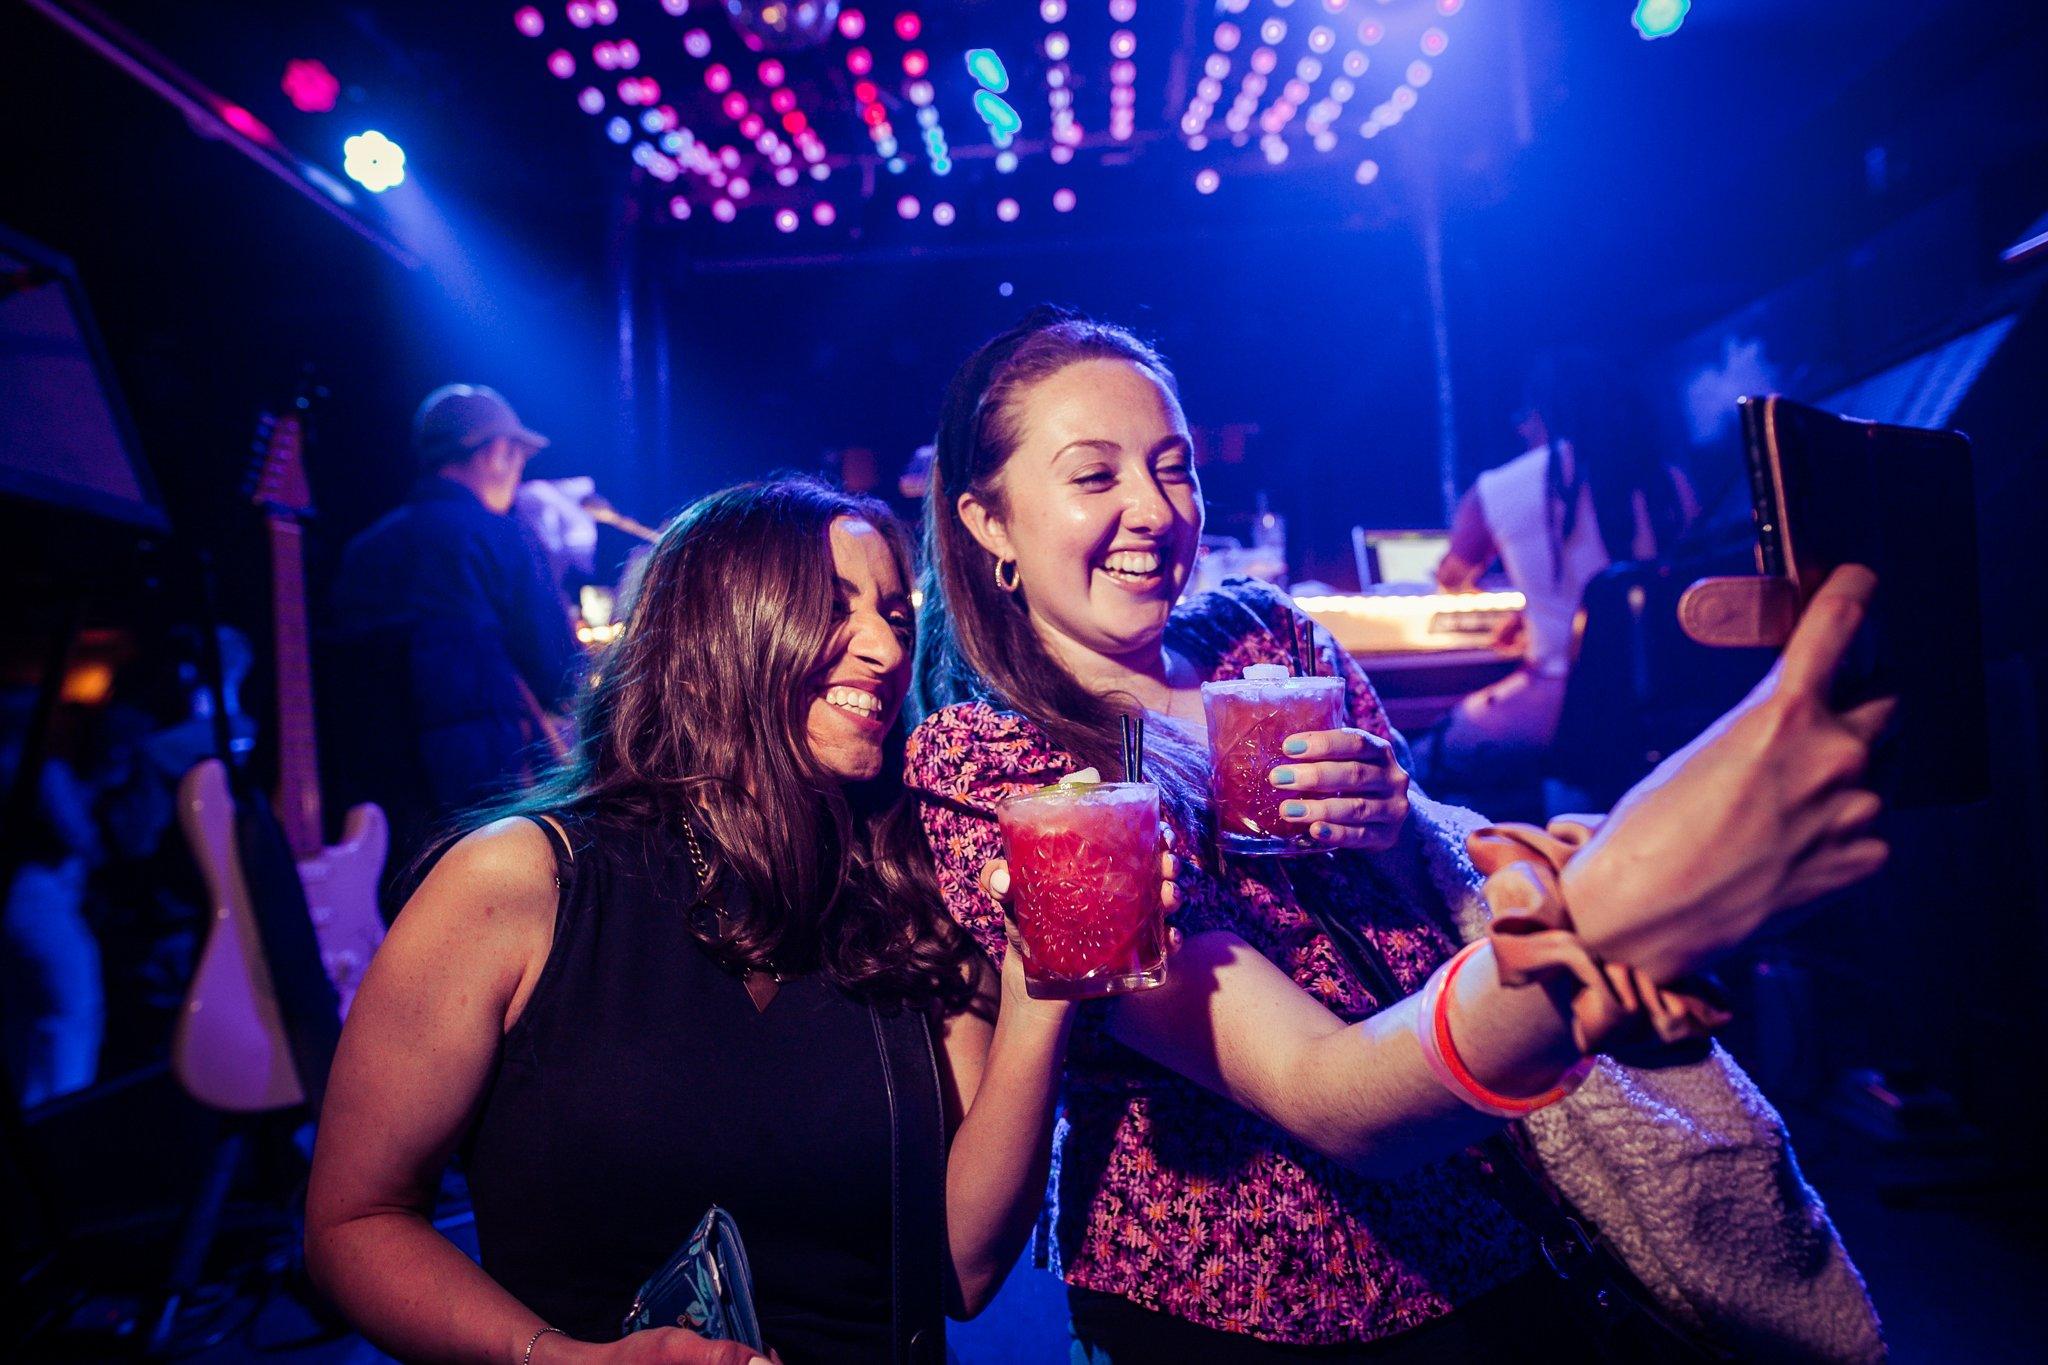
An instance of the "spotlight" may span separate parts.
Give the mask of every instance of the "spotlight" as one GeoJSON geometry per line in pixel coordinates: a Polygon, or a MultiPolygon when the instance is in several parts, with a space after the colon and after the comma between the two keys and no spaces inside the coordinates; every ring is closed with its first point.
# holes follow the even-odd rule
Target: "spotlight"
{"type": "Polygon", "coordinates": [[[380,193],[402,183],[406,177],[405,154],[400,146],[378,131],[367,130],[344,141],[344,171],[352,179],[373,193],[380,193]]]}
{"type": "Polygon", "coordinates": [[[314,59],[294,59],[288,62],[280,87],[296,109],[308,113],[330,112],[335,107],[340,89],[339,81],[323,63],[314,59]]]}

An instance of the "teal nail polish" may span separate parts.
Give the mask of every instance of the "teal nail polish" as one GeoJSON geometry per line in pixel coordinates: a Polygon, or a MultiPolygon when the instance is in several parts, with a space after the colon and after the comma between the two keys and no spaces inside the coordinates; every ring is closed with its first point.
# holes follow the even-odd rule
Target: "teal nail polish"
{"type": "Polygon", "coordinates": [[[1284,817],[1292,819],[1299,819],[1305,817],[1307,808],[1305,802],[1293,801],[1282,803],[1281,812],[1284,817]]]}
{"type": "Polygon", "coordinates": [[[1276,784],[1285,785],[1291,785],[1295,779],[1294,769],[1290,767],[1281,767],[1273,770],[1272,779],[1276,784]]]}
{"type": "Polygon", "coordinates": [[[1295,737],[1285,741],[1283,748],[1287,754],[1296,756],[1304,754],[1308,746],[1305,738],[1295,737]]]}

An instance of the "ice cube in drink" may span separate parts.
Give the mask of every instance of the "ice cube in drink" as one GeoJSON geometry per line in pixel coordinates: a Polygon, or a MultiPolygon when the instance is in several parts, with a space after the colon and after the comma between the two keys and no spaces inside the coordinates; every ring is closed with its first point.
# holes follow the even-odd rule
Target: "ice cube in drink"
{"type": "Polygon", "coordinates": [[[1242,679],[1204,683],[1201,689],[1211,748],[1211,791],[1219,842],[1225,853],[1283,855],[1317,851],[1306,822],[1290,820],[1281,815],[1281,806],[1292,794],[1270,783],[1272,769],[1290,762],[1282,747],[1289,735],[1343,727],[1345,694],[1341,677],[1294,677],[1278,665],[1255,665],[1246,669],[1242,679]]]}
{"type": "Polygon", "coordinates": [[[1029,994],[1036,998],[1081,999],[1148,989],[1165,981],[1165,937],[1162,901],[1158,787],[1149,783],[1068,783],[1021,794],[1002,803],[997,812],[1011,878],[1014,911],[1029,994]]]}

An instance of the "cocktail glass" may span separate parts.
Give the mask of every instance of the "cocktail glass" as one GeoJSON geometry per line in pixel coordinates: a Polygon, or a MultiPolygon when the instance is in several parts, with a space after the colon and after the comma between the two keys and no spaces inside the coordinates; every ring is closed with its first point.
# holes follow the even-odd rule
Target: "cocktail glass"
{"type": "Polygon", "coordinates": [[[1344,723],[1345,687],[1341,677],[1291,677],[1283,667],[1256,664],[1241,679],[1204,683],[1201,689],[1211,748],[1211,792],[1220,845],[1226,853],[1257,855],[1287,855],[1317,851],[1306,822],[1290,820],[1281,815],[1281,806],[1292,794],[1270,783],[1272,769],[1290,763],[1282,747],[1289,735],[1340,728],[1344,723]]]}
{"type": "Polygon", "coordinates": [[[1166,937],[1161,896],[1160,794],[1155,784],[1142,783],[1066,783],[1014,796],[999,805],[997,814],[1011,877],[1013,906],[1029,995],[1036,998],[1082,999],[1148,989],[1164,982],[1166,937]]]}

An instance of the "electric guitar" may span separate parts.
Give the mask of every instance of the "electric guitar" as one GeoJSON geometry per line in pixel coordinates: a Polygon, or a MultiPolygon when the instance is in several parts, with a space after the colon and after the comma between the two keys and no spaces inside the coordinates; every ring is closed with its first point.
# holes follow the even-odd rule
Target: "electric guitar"
{"type": "MultiPolygon", "coordinates": [[[[313,510],[302,458],[304,398],[292,410],[263,422],[252,498],[263,513],[270,552],[280,766],[274,809],[300,879],[323,966],[345,1014],[384,932],[377,892],[389,841],[387,818],[375,804],[358,805],[348,813],[339,845],[324,845],[302,557],[302,522],[313,510]]],[[[297,1069],[238,848],[235,806],[226,765],[214,757],[194,765],[178,788],[178,818],[203,875],[212,909],[209,933],[177,1023],[172,1052],[174,1073],[192,1097],[216,1109],[254,1113],[303,1103],[307,1092],[297,1069]]]]}

